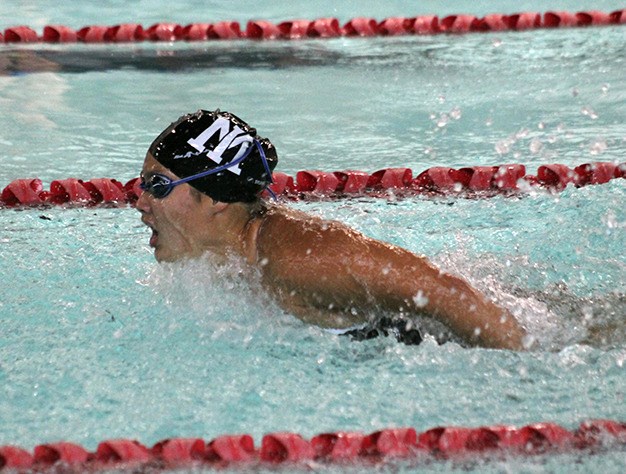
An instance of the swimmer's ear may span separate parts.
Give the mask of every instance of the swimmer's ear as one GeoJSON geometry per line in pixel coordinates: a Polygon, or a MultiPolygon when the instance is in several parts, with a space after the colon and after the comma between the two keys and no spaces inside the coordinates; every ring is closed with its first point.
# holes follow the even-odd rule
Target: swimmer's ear
{"type": "Polygon", "coordinates": [[[229,204],[224,202],[220,202],[201,192],[190,186],[190,193],[193,198],[200,204],[209,209],[206,211],[211,215],[216,214],[221,212],[227,208],[229,204]]]}
{"type": "Polygon", "coordinates": [[[208,211],[210,215],[213,215],[218,214],[222,212],[229,207],[229,203],[221,202],[222,201],[217,201],[209,197],[208,197],[207,201],[210,203],[208,207],[208,211]]]}

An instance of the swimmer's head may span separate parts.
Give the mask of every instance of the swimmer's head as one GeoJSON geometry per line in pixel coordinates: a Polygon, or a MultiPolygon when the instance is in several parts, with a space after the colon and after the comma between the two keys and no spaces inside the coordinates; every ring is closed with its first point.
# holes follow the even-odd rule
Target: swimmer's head
{"type": "Polygon", "coordinates": [[[236,116],[228,112],[199,110],[198,112],[181,117],[162,132],[150,146],[149,152],[158,162],[199,191],[218,201],[230,203],[237,202],[254,202],[265,188],[272,182],[271,173],[278,161],[276,150],[269,140],[258,136],[255,129],[236,116]]]}

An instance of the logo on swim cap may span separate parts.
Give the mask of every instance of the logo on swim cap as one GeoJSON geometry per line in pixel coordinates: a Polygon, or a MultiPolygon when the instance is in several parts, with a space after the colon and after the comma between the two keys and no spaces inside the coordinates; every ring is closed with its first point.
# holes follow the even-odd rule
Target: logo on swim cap
{"type": "Polygon", "coordinates": [[[256,130],[233,114],[226,112],[201,110],[196,113],[183,116],[163,131],[150,147],[149,151],[159,163],[166,167],[181,179],[217,168],[215,173],[190,181],[189,184],[216,200],[226,202],[252,202],[271,181],[271,172],[277,164],[277,157],[275,149],[270,141],[257,135],[256,130]]]}
{"type": "MultiPolygon", "coordinates": [[[[238,152],[228,161],[234,161],[241,157],[253,143],[253,137],[224,117],[219,117],[206,129],[198,136],[187,141],[196,151],[194,152],[190,151],[182,155],[175,155],[173,159],[181,159],[192,158],[206,152],[206,156],[217,164],[222,164],[224,158],[223,153],[232,148],[238,147],[238,152]],[[216,133],[219,133],[219,143],[212,149],[207,149],[205,145],[209,144],[216,133]]],[[[238,166],[227,168],[227,170],[240,176],[241,168],[238,166]]]]}

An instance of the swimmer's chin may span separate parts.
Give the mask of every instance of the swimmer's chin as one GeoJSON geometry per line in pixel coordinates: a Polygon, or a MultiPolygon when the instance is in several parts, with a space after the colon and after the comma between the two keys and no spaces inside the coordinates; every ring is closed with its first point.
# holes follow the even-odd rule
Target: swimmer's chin
{"type": "Polygon", "coordinates": [[[175,255],[170,254],[165,251],[158,249],[160,248],[155,248],[154,255],[158,263],[172,263],[184,260],[190,259],[190,257],[175,255]]]}
{"type": "Polygon", "coordinates": [[[151,238],[149,244],[154,250],[154,256],[158,263],[170,263],[192,258],[194,257],[190,255],[183,249],[178,248],[165,245],[159,241],[158,234],[155,230],[151,238]]]}
{"type": "Polygon", "coordinates": [[[161,254],[158,249],[155,249],[154,254],[154,256],[157,262],[159,263],[163,263],[175,261],[175,259],[169,259],[162,255],[161,254]]]}
{"type": "Polygon", "coordinates": [[[191,261],[197,260],[202,258],[209,254],[209,252],[203,253],[192,252],[186,251],[178,251],[174,250],[158,245],[154,247],[154,256],[158,263],[171,263],[191,261]]]}
{"type": "Polygon", "coordinates": [[[171,263],[185,259],[185,255],[179,255],[170,251],[168,253],[168,249],[161,247],[163,246],[156,245],[154,248],[154,256],[158,263],[171,263]]]}

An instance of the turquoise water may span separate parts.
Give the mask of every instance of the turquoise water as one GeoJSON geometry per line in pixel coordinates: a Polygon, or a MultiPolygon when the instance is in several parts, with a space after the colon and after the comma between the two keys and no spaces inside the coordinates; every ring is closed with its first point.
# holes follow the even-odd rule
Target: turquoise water
{"type": "MultiPolygon", "coordinates": [[[[626,419],[625,257],[626,187],[622,179],[605,185],[568,190],[558,195],[535,193],[520,198],[464,199],[351,200],[293,204],[312,213],[347,222],[367,234],[429,255],[438,265],[463,276],[515,312],[541,344],[539,351],[524,354],[427,343],[411,348],[386,339],[354,343],[306,325],[279,310],[255,285],[241,281],[237,264],[218,269],[199,264],[159,266],[154,262],[137,211],[127,208],[0,210],[0,385],[0,444],[13,443],[29,448],[46,441],[70,440],[92,449],[103,439],[131,436],[149,445],[165,437],[251,433],[258,442],[266,432],[289,430],[308,436],[332,430],[372,431],[389,426],[414,426],[418,431],[441,425],[525,424],[548,420],[572,429],[586,418],[626,419]],[[593,345],[586,344],[589,328],[605,332],[593,345]]],[[[416,173],[431,166],[524,163],[532,173],[539,164],[557,162],[572,166],[591,161],[622,161],[626,151],[623,27],[477,35],[251,43],[167,44],[0,47],[0,65],[12,60],[21,73],[0,67],[0,188],[16,178],[40,177],[47,187],[54,178],[108,176],[124,181],[137,176],[145,150],[155,135],[178,115],[202,107],[220,107],[243,116],[277,144],[280,171],[358,168],[371,172],[389,166],[410,166],[416,173]]],[[[203,20],[248,19],[257,15],[274,21],[295,18],[413,15],[426,12],[491,14],[495,7],[464,2],[421,2],[409,12],[404,2],[271,2],[207,3],[203,20]]],[[[199,20],[200,2],[184,2],[175,8],[154,0],[121,7],[123,1],[58,5],[54,2],[2,2],[0,27],[23,23],[36,27],[55,22],[78,26],[98,22],[175,20],[182,23],[199,20]]],[[[624,472],[623,451],[585,458],[578,455],[488,462],[467,466],[428,464],[428,470],[589,472],[601,464],[603,472],[624,472]]],[[[618,9],[614,2],[506,2],[501,2],[496,11],[618,9]]]]}

